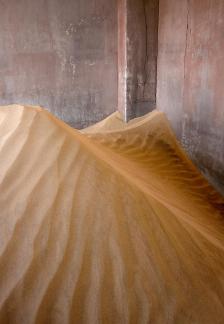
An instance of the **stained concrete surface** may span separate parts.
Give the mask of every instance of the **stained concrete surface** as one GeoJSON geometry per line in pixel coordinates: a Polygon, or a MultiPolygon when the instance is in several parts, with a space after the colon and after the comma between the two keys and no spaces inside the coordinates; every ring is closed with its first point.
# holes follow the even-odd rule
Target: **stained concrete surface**
{"type": "Polygon", "coordinates": [[[182,0],[160,0],[159,29],[159,38],[157,104],[158,108],[166,113],[174,128],[179,139],[195,163],[220,192],[224,193],[224,93],[223,89],[224,79],[224,40],[223,36],[224,24],[224,2],[220,0],[215,1],[205,0],[182,0]]]}
{"type": "Polygon", "coordinates": [[[94,123],[108,115],[117,109],[117,8],[116,1],[98,0],[66,0],[62,1],[58,0],[0,0],[0,105],[15,103],[24,103],[44,106],[71,125],[78,128],[94,123]]]}
{"type": "Polygon", "coordinates": [[[143,115],[155,108],[156,96],[156,75],[158,31],[158,0],[119,0],[118,13],[118,31],[119,29],[118,55],[119,89],[118,107],[120,111],[124,113],[124,117],[127,121],[135,117],[143,115]]]}
{"type": "Polygon", "coordinates": [[[21,103],[41,105],[47,108],[60,118],[75,127],[80,128],[94,123],[108,115],[117,109],[117,98],[119,110],[123,111],[126,120],[144,114],[155,107],[156,87],[157,80],[157,106],[167,114],[179,139],[193,160],[220,191],[224,192],[224,111],[223,107],[224,97],[224,41],[223,37],[224,23],[224,1],[194,0],[160,0],[158,64],[158,81],[156,77],[157,52],[158,0],[118,0],[118,22],[117,18],[117,2],[104,0],[66,0],[62,2],[58,0],[20,0],[1,0],[0,8],[0,104],[21,103]],[[117,81],[117,49],[119,53],[118,57],[119,85],[117,81]]]}

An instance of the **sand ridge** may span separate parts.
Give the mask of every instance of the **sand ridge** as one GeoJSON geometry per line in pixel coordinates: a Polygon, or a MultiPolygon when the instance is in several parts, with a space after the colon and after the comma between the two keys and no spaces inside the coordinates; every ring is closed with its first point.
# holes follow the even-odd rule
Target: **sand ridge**
{"type": "Polygon", "coordinates": [[[166,323],[221,323],[224,313],[224,200],[207,182],[189,160],[179,145],[164,115],[156,111],[125,125],[117,112],[97,125],[80,132],[71,128],[42,108],[14,105],[0,108],[0,323],[166,323]]]}

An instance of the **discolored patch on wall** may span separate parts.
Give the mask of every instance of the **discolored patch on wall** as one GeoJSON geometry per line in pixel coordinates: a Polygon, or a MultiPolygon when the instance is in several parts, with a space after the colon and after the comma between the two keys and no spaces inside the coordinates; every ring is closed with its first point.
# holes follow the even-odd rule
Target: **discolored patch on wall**
{"type": "Polygon", "coordinates": [[[45,0],[36,1],[32,0],[11,1],[1,0],[0,5],[0,18],[1,22],[0,39],[0,105],[16,103],[40,105],[46,108],[75,127],[82,127],[105,117],[117,109],[117,7],[116,2],[109,2],[105,0],[94,1],[82,0],[75,1],[45,0]]]}

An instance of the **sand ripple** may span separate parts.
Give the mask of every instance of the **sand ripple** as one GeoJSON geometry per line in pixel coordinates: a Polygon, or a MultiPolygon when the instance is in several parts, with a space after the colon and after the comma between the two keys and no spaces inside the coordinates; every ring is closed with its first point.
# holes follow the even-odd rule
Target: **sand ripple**
{"type": "Polygon", "coordinates": [[[123,324],[128,323],[182,323],[223,323],[224,313],[224,200],[207,182],[188,159],[177,142],[163,113],[155,112],[124,125],[117,112],[100,123],[81,132],[74,130],[39,107],[26,107],[14,105],[0,108],[0,324],[19,324],[44,323],[48,324],[85,323],[123,324]]]}

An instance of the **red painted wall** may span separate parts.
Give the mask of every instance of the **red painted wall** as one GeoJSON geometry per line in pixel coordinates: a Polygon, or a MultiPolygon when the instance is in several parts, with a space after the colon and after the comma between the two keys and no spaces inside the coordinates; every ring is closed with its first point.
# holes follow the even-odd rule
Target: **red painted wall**
{"type": "Polygon", "coordinates": [[[216,186],[224,193],[224,0],[160,0],[158,55],[157,107],[167,114],[179,139],[193,160],[216,186]]]}

